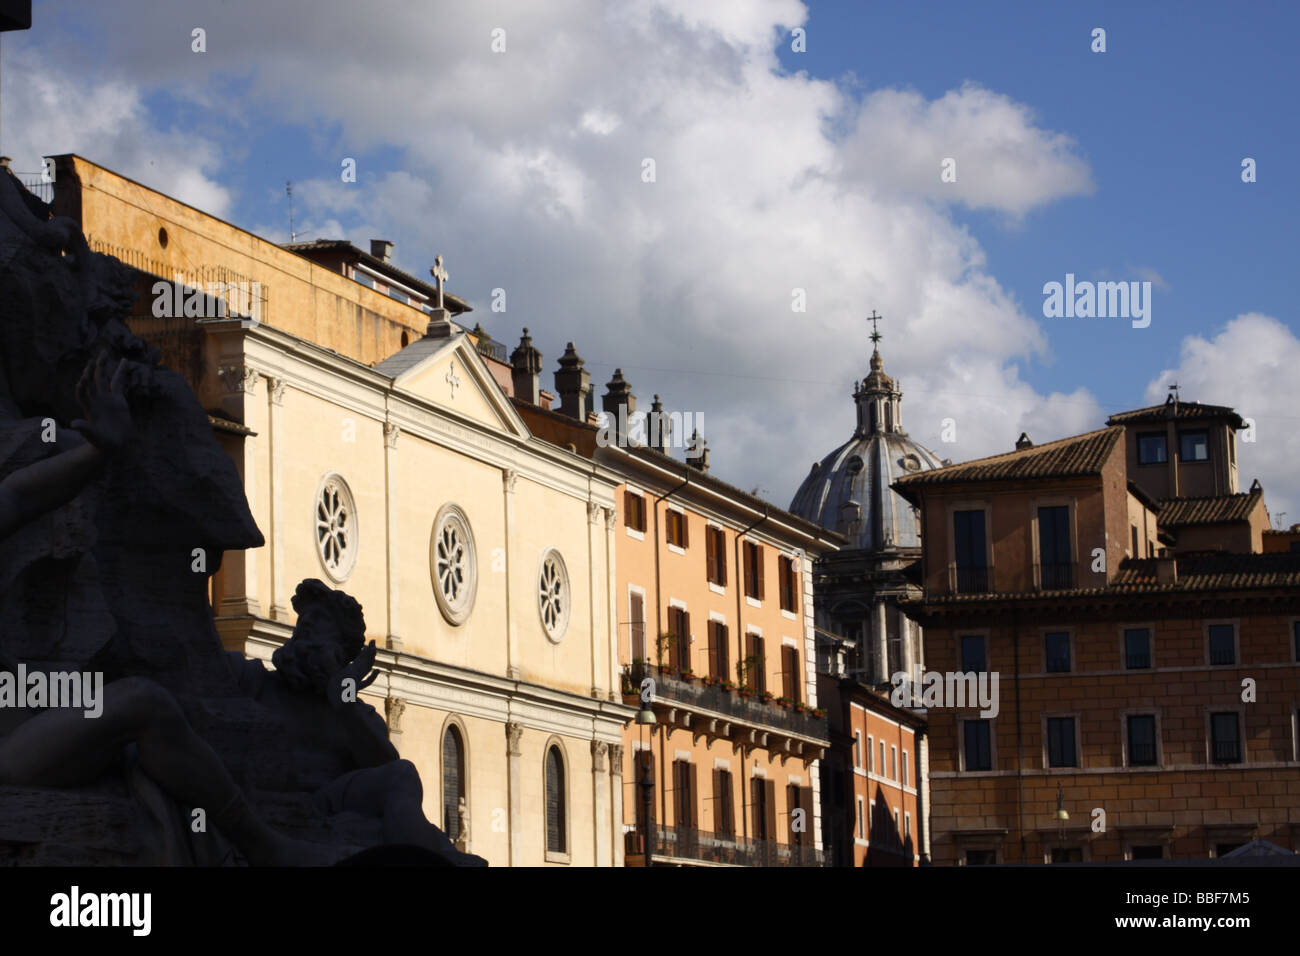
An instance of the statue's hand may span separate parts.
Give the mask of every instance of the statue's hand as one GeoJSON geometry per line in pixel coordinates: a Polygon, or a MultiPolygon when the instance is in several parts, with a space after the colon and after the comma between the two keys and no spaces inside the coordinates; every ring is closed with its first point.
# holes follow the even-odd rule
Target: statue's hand
{"type": "Polygon", "coordinates": [[[128,363],[120,358],[109,380],[107,355],[101,352],[98,357],[87,364],[75,391],[87,418],[73,421],[71,427],[80,432],[101,451],[113,452],[121,448],[130,437],[132,430],[130,410],[124,395],[124,378],[128,363]]]}
{"type": "Polygon", "coordinates": [[[339,670],[331,679],[329,687],[329,701],[332,706],[339,706],[352,701],[345,701],[343,695],[344,681],[350,679],[354,682],[352,688],[356,694],[373,683],[378,677],[378,671],[372,669],[377,653],[375,642],[371,641],[361,650],[352,662],[339,670]]]}

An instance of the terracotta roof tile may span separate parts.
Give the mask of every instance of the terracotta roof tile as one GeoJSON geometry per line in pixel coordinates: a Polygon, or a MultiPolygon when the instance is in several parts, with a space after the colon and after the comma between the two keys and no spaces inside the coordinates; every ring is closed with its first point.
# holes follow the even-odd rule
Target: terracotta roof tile
{"type": "Polygon", "coordinates": [[[957,464],[900,478],[893,486],[903,494],[919,486],[983,481],[1022,480],[1090,475],[1098,474],[1123,434],[1122,427],[1111,427],[1096,431],[999,455],[957,464]]]}
{"type": "Polygon", "coordinates": [[[1161,500],[1157,520],[1159,525],[1169,527],[1247,521],[1263,497],[1261,489],[1249,492],[1229,495],[1169,498],[1161,500]]]}
{"type": "Polygon", "coordinates": [[[1120,425],[1147,422],[1163,422],[1171,418],[1179,421],[1190,420],[1205,420],[1217,418],[1229,418],[1234,428],[1245,428],[1244,422],[1232,407],[1203,404],[1195,402],[1180,402],[1175,404],[1167,402],[1159,405],[1117,413],[1107,418],[1107,425],[1120,425]]]}

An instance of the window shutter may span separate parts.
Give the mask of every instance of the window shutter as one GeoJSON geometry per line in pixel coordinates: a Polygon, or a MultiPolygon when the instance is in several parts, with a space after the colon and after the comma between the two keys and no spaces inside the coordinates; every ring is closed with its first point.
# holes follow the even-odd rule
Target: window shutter
{"type": "Polygon", "coordinates": [[[688,612],[682,611],[680,617],[681,631],[678,643],[679,647],[679,656],[680,666],[684,669],[689,669],[691,665],[690,636],[690,616],[688,612]]]}
{"type": "Polygon", "coordinates": [[[715,549],[717,555],[719,583],[722,587],[727,585],[727,572],[726,543],[725,532],[721,529],[717,529],[716,536],[717,539],[715,549]]]}
{"type": "Polygon", "coordinates": [[[756,584],[757,599],[762,600],[764,596],[764,588],[763,557],[760,545],[755,545],[755,552],[756,584]]]}
{"type": "Polygon", "coordinates": [[[766,670],[765,647],[765,639],[755,635],[754,640],[756,652],[755,685],[755,690],[760,693],[766,690],[766,670]]]}
{"type": "Polygon", "coordinates": [[[688,792],[688,818],[687,825],[698,830],[699,822],[697,818],[698,794],[698,774],[696,765],[692,762],[687,765],[688,781],[689,785],[688,792]]]}
{"type": "Polygon", "coordinates": [[[633,592],[630,599],[630,608],[631,614],[630,631],[631,655],[634,661],[647,657],[645,643],[644,599],[641,594],[633,592]]]}
{"type": "Polygon", "coordinates": [[[710,581],[716,580],[715,536],[711,527],[706,526],[706,573],[710,581]]]}
{"type": "Polygon", "coordinates": [[[767,839],[776,840],[776,780],[762,780],[765,785],[763,795],[767,813],[767,839]]]}
{"type": "Polygon", "coordinates": [[[681,512],[681,537],[680,546],[684,549],[688,547],[688,520],[685,512],[681,512]]]}

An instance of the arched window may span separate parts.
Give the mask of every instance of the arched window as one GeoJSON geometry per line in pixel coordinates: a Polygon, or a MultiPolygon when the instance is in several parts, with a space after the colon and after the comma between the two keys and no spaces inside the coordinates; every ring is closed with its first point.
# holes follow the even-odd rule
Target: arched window
{"type": "Polygon", "coordinates": [[[551,746],[547,752],[545,771],[547,846],[547,853],[567,853],[567,846],[564,765],[562,756],[557,746],[551,746]]]}
{"type": "Polygon", "coordinates": [[[454,843],[460,836],[459,804],[462,797],[466,796],[464,748],[460,732],[456,726],[452,725],[447,727],[443,740],[442,755],[442,792],[443,814],[442,829],[454,843]]]}

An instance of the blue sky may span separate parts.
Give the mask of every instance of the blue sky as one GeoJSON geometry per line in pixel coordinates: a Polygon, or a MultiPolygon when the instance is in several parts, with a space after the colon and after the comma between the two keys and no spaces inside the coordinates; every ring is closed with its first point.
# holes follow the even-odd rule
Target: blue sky
{"type": "Polygon", "coordinates": [[[713,5],[681,0],[440,3],[172,3],[124,0],[109,11],[62,0],[36,0],[33,31],[4,37],[4,148],[27,170],[45,153],[73,151],[270,238],[287,239],[286,179],[293,178],[300,238],[395,239],[398,264],[421,275],[437,252],[491,334],[512,346],[528,324],[551,370],[568,340],[587,358],[597,397],[617,364],[646,405],[657,391],[670,407],[704,414],[716,472],[785,505],[810,463],[849,437],[854,416],[848,391],[871,353],[862,316],[880,310],[887,368],[904,383],[904,422],[913,436],[955,461],[1008,450],[1022,429],[1039,442],[1100,426],[1108,413],[1160,400],[1175,379],[1187,398],[1233,405],[1259,423],[1259,442],[1242,450],[1242,482],[1261,476],[1272,508],[1300,516],[1300,435],[1292,374],[1300,355],[1294,308],[1297,126],[1294,5],[1255,3],[840,3],[788,0],[713,5]],[[1043,283],[1077,279],[1153,281],[1152,322],[1043,317],[1043,283]],[[958,183],[939,183],[942,158],[957,158],[958,183]],[[489,311],[491,289],[509,290],[507,314],[489,311]],[[941,421],[957,418],[958,441],[940,446],[941,421]],[[358,182],[340,182],[342,158],[358,159],[358,182]],[[1256,159],[1258,182],[1241,182],[1241,160],[1256,159]],[[806,53],[791,51],[791,27],[806,29],[806,53]],[[645,156],[659,163],[655,184],[639,176],[645,156]],[[206,29],[206,53],[191,50],[192,28],[206,29]],[[1095,27],[1106,29],[1106,53],[1090,51],[1095,27]],[[792,290],[806,291],[807,312],[791,312],[792,290]],[[508,32],[507,51],[489,48],[495,28],[508,32]]]}

